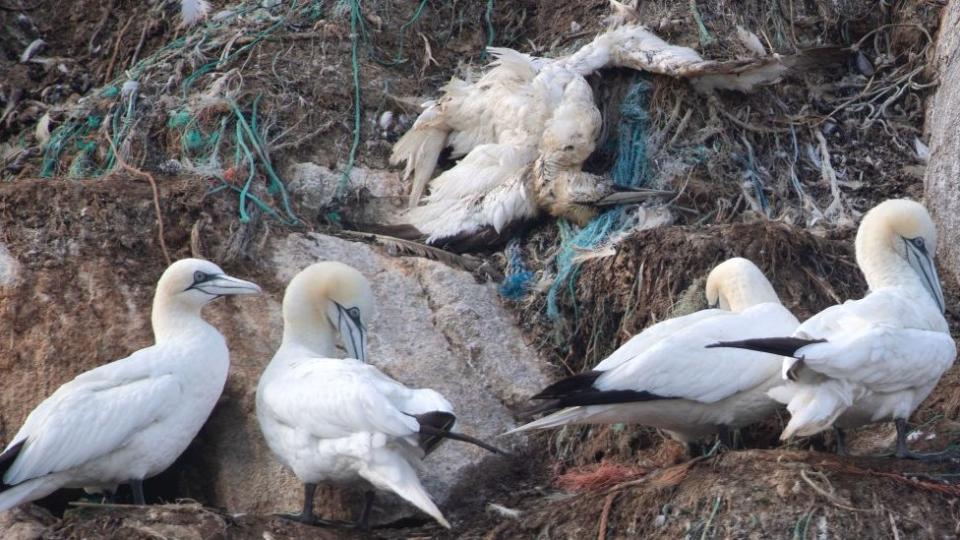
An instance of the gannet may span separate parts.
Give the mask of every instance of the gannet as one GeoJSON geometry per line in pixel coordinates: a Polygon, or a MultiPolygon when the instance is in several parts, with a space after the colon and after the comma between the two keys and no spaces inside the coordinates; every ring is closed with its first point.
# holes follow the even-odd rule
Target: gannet
{"type": "Polygon", "coordinates": [[[864,298],[829,307],[803,323],[790,337],[757,339],[722,343],[716,345],[764,351],[784,356],[782,374],[787,384],[773,388],[769,395],[787,405],[791,418],[780,438],[811,435],[834,426],[843,429],[875,422],[893,420],[897,429],[896,456],[903,458],[925,458],[907,449],[907,420],[929,393],[956,358],[956,346],[943,315],[945,303],[934,261],[937,243],[936,229],[927,211],[920,203],[902,199],[883,202],[868,212],[861,222],[855,242],[857,262],[867,281],[869,292],[864,298]]]}
{"type": "Polygon", "coordinates": [[[0,511],[43,497],[60,488],[84,488],[90,491],[109,491],[122,482],[130,484],[136,504],[145,504],[142,481],[163,471],[173,463],[195,437],[213,409],[224,387],[229,367],[229,354],[224,337],[201,317],[201,308],[220,296],[260,293],[258,285],[228,276],[216,265],[205,260],[185,259],[173,263],[162,275],[156,287],[151,318],[156,343],[127,357],[82,373],[61,387],[32,411],[0,457],[3,485],[0,494],[0,511]]]}
{"type": "MultiPolygon", "coordinates": [[[[616,194],[618,202],[624,202],[624,192],[618,192],[609,179],[581,171],[581,166],[593,151],[601,126],[601,114],[593,100],[592,90],[584,77],[569,73],[569,78],[564,86],[554,114],[539,135],[539,143],[531,147],[515,144],[485,144],[476,147],[454,167],[437,177],[423,205],[410,209],[404,217],[431,245],[459,251],[495,245],[508,239],[516,229],[543,212],[558,217],[562,217],[582,226],[595,216],[608,198],[616,194]]],[[[648,193],[637,191],[636,198],[644,198],[648,193]]]]}
{"type": "MultiPolygon", "coordinates": [[[[474,82],[454,78],[442,88],[442,97],[424,102],[423,110],[409,130],[394,145],[390,160],[392,164],[405,163],[403,178],[411,180],[410,208],[417,207],[429,183],[445,195],[430,197],[426,206],[437,206],[429,214],[438,215],[444,213],[445,197],[465,198],[461,206],[467,211],[487,215],[475,218],[491,224],[490,208],[498,204],[508,209],[517,202],[494,189],[501,184],[518,184],[515,171],[523,165],[516,160],[523,155],[526,166],[538,157],[537,148],[550,121],[571,113],[557,109],[571,80],[585,78],[604,68],[619,67],[689,79],[701,93],[722,89],[746,92],[758,86],[776,82],[792,70],[834,65],[845,60],[850,51],[832,47],[811,50],[792,55],[773,54],[745,60],[723,61],[705,60],[693,49],[669,44],[641,25],[633,3],[628,5],[612,0],[613,18],[610,27],[571,55],[558,58],[538,58],[507,48],[488,48],[495,60],[485,74],[474,82]],[[465,158],[453,168],[464,167],[462,171],[441,175],[431,181],[444,148],[451,148],[451,158],[465,158]],[[502,160],[492,159],[504,152],[503,147],[513,147],[513,153],[502,160]],[[439,185],[452,182],[460,184],[452,188],[439,185]],[[496,203],[485,200],[492,197],[496,203]]],[[[435,238],[442,232],[423,216],[413,214],[410,223],[426,236],[435,238]]],[[[528,202],[521,207],[528,213],[536,206],[528,202]]],[[[586,86],[591,107],[594,97],[586,86]]]]}
{"type": "Polygon", "coordinates": [[[743,258],[732,258],[715,267],[707,277],[706,294],[710,308],[655,324],[634,337],[591,370],[559,381],[532,398],[547,401],[536,409],[540,411],[558,411],[508,433],[577,424],[637,423],[662,429],[675,439],[690,444],[702,438],[719,432],[728,445],[728,432],[761,420],[780,406],[766,395],[767,390],[779,383],[780,360],[775,355],[717,350],[705,351],[704,346],[715,341],[718,336],[745,336],[760,332],[771,336],[798,327],[798,321],[780,302],[770,283],[753,263],[743,258]]]}
{"type": "MultiPolygon", "coordinates": [[[[461,434],[450,432],[456,420],[451,403],[434,389],[409,389],[366,362],[367,322],[373,313],[374,299],[369,283],[358,270],[338,262],[322,262],[313,264],[295,276],[288,285],[283,302],[284,333],[280,347],[262,375],[257,389],[256,412],[264,438],[275,456],[304,483],[304,505],[301,514],[284,516],[308,524],[326,523],[313,515],[313,497],[318,482],[344,483],[365,480],[378,489],[392,491],[449,528],[449,524],[417,478],[415,465],[445,438],[463,440],[496,452],[491,446],[461,434]],[[350,358],[335,358],[336,336],[340,338],[350,358]]],[[[368,490],[359,525],[366,529],[374,493],[368,490]]]]}

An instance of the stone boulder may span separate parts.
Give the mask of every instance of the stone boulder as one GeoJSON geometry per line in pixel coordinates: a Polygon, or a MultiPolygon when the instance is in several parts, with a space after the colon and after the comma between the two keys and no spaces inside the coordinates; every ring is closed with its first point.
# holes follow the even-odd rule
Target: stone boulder
{"type": "Polygon", "coordinates": [[[935,63],[940,79],[939,86],[930,106],[927,121],[931,152],[925,175],[925,199],[937,222],[940,236],[938,250],[941,267],[952,274],[953,279],[960,280],[960,34],[957,30],[960,25],[960,0],[951,0],[943,10],[936,50],[935,63]]]}
{"type": "MultiPolygon", "coordinates": [[[[148,497],[170,500],[182,496],[232,512],[264,513],[297,510],[301,504],[302,488],[268,453],[254,415],[255,384],[279,342],[282,330],[280,307],[286,281],[307,265],[320,260],[340,260],[358,268],[371,280],[379,307],[371,325],[371,361],[404,384],[434,387],[455,403],[461,431],[488,440],[516,424],[509,408],[548,383],[546,363],[527,345],[500,301],[494,284],[478,284],[472,275],[434,261],[391,257],[367,245],[316,234],[294,233],[274,228],[261,232],[247,254],[224,267],[229,273],[256,281],[266,291],[262,296],[230,298],[207,307],[204,316],[224,333],[231,350],[232,370],[222,399],[196,441],[169,471],[146,483],[148,497]]],[[[149,314],[155,283],[165,266],[155,245],[155,227],[147,187],[106,180],[88,183],[23,185],[0,190],[0,227],[5,228],[0,253],[0,369],[5,386],[0,396],[1,442],[7,443],[33,408],[65,382],[84,371],[122,357],[153,342],[149,314]]],[[[166,200],[176,201],[166,215],[169,247],[177,258],[191,255],[191,224],[211,222],[206,215],[227,216],[223,203],[203,197],[203,186],[185,182],[161,184],[166,200]]],[[[469,445],[446,444],[428,458],[422,477],[441,507],[455,487],[476,480],[468,472],[486,460],[499,459],[469,445]]],[[[331,517],[350,518],[357,502],[339,490],[325,487],[318,497],[318,510],[331,517]]],[[[211,248],[228,244],[233,222],[212,220],[200,245],[211,248]]],[[[387,504],[383,520],[414,514],[408,506],[387,504]]],[[[496,444],[520,444],[523,438],[509,438],[496,444]]]]}

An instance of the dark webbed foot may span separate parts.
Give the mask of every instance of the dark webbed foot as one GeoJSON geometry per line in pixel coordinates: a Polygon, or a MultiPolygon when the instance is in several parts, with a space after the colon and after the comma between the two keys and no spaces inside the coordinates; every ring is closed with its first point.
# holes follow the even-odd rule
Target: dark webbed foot
{"type": "Polygon", "coordinates": [[[931,463],[960,460],[960,450],[954,449],[947,449],[941,452],[927,453],[919,453],[909,450],[907,446],[908,427],[905,419],[896,419],[895,423],[897,430],[897,439],[895,457],[902,459],[908,459],[931,463]]]}
{"type": "Polygon", "coordinates": [[[314,513],[305,514],[301,512],[297,514],[275,514],[276,516],[286,520],[292,521],[311,526],[322,527],[345,527],[353,525],[347,522],[323,519],[313,514],[314,513]]]}

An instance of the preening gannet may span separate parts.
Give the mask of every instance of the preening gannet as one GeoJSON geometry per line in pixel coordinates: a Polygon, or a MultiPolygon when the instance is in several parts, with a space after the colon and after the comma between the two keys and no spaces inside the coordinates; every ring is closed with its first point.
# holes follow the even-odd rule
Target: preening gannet
{"type": "Polygon", "coordinates": [[[779,383],[780,359],[768,354],[705,351],[704,346],[715,341],[717,336],[742,336],[760,332],[771,335],[798,327],[798,321],[780,302],[770,283],[753,263],[743,258],[732,258],[715,267],[707,278],[706,295],[711,308],[655,324],[632,338],[590,371],[569,377],[550,386],[533,398],[547,401],[538,410],[558,411],[509,432],[577,424],[637,423],[662,429],[679,441],[689,443],[718,432],[722,434],[761,420],[780,406],[766,395],[767,390],[779,383]]]}
{"type": "MultiPolygon", "coordinates": [[[[367,322],[375,304],[369,283],[358,270],[338,262],[322,262],[311,265],[290,280],[283,301],[284,332],[282,343],[259,381],[256,403],[257,416],[266,442],[277,458],[305,484],[303,512],[286,517],[310,524],[324,523],[313,514],[313,498],[317,483],[325,481],[339,483],[366,480],[377,489],[392,491],[434,518],[445,527],[451,527],[417,478],[415,464],[446,438],[464,440],[496,452],[495,448],[451,430],[456,419],[450,402],[432,389],[409,389],[366,363],[367,322]],[[334,354],[338,334],[350,358],[338,359],[334,354]]],[[[368,491],[359,526],[366,528],[374,492],[368,491]]]]}
{"type": "Polygon", "coordinates": [[[144,504],[142,481],[165,470],[189,445],[211,413],[224,387],[229,367],[229,354],[224,337],[201,317],[201,308],[219,296],[260,293],[258,285],[225,275],[218,266],[205,260],[185,259],[173,263],[160,277],[154,298],[151,321],[157,343],[127,357],[80,374],[37,406],[0,456],[3,485],[0,494],[0,511],[43,497],[60,488],[85,488],[91,491],[109,490],[121,483],[130,483],[136,504],[144,504]]]}
{"type": "Polygon", "coordinates": [[[831,427],[850,428],[874,422],[894,420],[897,428],[897,457],[924,458],[907,449],[907,419],[932,390],[942,375],[954,361],[957,349],[943,314],[944,299],[934,262],[937,242],[936,228],[926,209],[919,203],[901,199],[882,202],[864,216],[856,237],[856,258],[869,286],[869,292],[864,298],[829,307],[805,322],[788,338],[751,339],[717,345],[770,352],[784,356],[783,376],[788,382],[771,390],[770,395],[786,404],[792,417],[780,438],[810,435],[831,427]]]}

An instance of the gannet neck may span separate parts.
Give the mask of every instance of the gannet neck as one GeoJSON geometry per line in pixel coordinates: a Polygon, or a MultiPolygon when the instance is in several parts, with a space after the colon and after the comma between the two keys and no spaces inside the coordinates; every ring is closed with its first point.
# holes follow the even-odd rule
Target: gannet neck
{"type": "Polygon", "coordinates": [[[179,337],[185,333],[214,328],[202,318],[200,311],[201,307],[189,302],[180,301],[164,294],[159,290],[155,296],[152,310],[151,321],[155,337],[157,343],[179,337]]]}
{"type": "Polygon", "coordinates": [[[336,348],[337,338],[335,329],[328,320],[326,316],[321,316],[315,307],[305,302],[289,303],[285,302],[283,310],[284,316],[284,327],[281,348],[302,347],[317,355],[331,358],[336,356],[336,348]]]}
{"type": "Polygon", "coordinates": [[[898,287],[917,291],[919,295],[926,296],[925,289],[921,278],[891,243],[889,230],[884,231],[879,227],[872,227],[867,230],[861,227],[862,234],[858,234],[856,245],[856,259],[870,290],[875,290],[888,287],[898,287]]]}
{"type": "Polygon", "coordinates": [[[737,257],[728,260],[715,267],[708,277],[706,287],[708,302],[712,305],[735,312],[739,312],[756,305],[770,302],[781,303],[771,284],[760,270],[749,260],[737,257]]]}
{"type": "Polygon", "coordinates": [[[943,295],[939,291],[939,281],[932,266],[936,250],[936,229],[925,208],[917,202],[901,199],[887,200],[872,209],[862,219],[855,242],[857,261],[871,291],[892,286],[916,292],[918,297],[927,297],[926,291],[930,291],[934,297],[943,295]],[[911,257],[916,258],[918,254],[908,245],[921,240],[925,242],[922,258],[928,259],[930,280],[937,283],[925,284],[924,277],[910,262],[911,257]]]}

